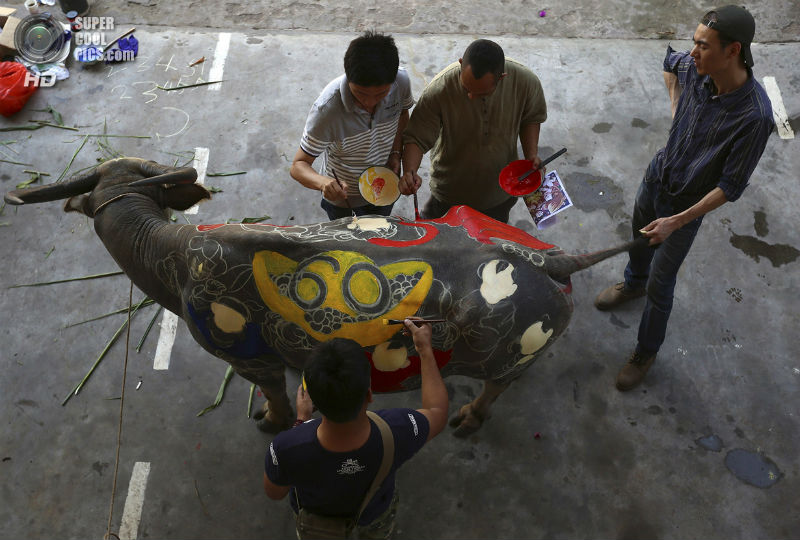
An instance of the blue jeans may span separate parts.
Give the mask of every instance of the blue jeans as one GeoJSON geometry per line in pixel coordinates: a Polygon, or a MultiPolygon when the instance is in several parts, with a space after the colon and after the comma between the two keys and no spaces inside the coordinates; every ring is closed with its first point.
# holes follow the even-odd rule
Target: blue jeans
{"type": "MultiPolygon", "coordinates": [[[[665,338],[667,324],[673,304],[674,290],[678,272],[692,245],[702,221],[702,216],[676,230],[662,243],[656,246],[647,246],[629,251],[629,261],[624,273],[626,286],[630,288],[646,287],[647,299],[638,332],[638,343],[636,349],[640,354],[650,354],[657,353],[665,338]]],[[[659,182],[649,182],[645,179],[639,187],[633,211],[632,228],[634,239],[642,236],[639,230],[657,218],[670,216],[676,213],[673,201],[660,191],[659,182]]]]}
{"type": "Polygon", "coordinates": [[[323,198],[320,204],[321,208],[327,213],[328,217],[331,221],[345,217],[349,217],[355,214],[356,216],[373,215],[390,216],[393,204],[385,206],[378,206],[368,203],[364,206],[354,207],[351,209],[346,207],[342,208],[335,205],[323,198]]]}

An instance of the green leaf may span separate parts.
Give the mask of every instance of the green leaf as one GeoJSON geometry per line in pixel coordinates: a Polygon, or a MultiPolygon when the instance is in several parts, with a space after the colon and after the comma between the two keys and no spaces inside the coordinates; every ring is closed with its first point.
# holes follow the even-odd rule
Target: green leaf
{"type": "Polygon", "coordinates": [[[256,218],[249,217],[242,219],[241,223],[244,224],[252,224],[262,222],[262,221],[270,219],[272,217],[267,215],[268,216],[264,216],[256,218]]]}
{"type": "Polygon", "coordinates": [[[234,373],[232,366],[229,365],[227,369],[223,380],[219,389],[215,400],[213,404],[207,407],[198,413],[197,416],[201,416],[217,407],[221,402],[223,398],[225,390],[232,377],[234,373]]]}

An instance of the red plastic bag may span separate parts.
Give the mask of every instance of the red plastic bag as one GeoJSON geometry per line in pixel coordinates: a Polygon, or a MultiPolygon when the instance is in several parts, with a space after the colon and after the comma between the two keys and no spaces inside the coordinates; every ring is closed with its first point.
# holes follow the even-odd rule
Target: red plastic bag
{"type": "Polygon", "coordinates": [[[27,69],[23,64],[16,62],[0,62],[0,113],[4,116],[10,116],[21,110],[32,94],[37,90],[37,86],[33,82],[33,77],[28,78],[26,87],[26,79],[27,69]]]}

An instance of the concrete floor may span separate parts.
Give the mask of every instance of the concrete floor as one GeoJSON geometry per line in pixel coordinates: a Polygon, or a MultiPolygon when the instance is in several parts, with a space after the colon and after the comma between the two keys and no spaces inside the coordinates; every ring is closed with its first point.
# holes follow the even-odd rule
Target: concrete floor
{"type": "MultiPolygon", "coordinates": [[[[619,279],[625,258],[615,258],[573,276],[575,313],[567,333],[494,404],[493,417],[471,439],[459,440],[446,431],[398,473],[401,490],[398,538],[797,538],[800,525],[800,362],[795,338],[800,321],[797,299],[799,245],[795,223],[800,155],[797,139],[783,140],[774,133],[742,199],[710,214],[681,273],[666,343],[644,387],[623,395],[613,388],[613,377],[634,344],[641,304],[609,315],[591,307],[596,292],[619,279]],[[739,450],[762,457],[778,480],[764,490],[744,482],[726,466],[739,450]],[[711,436],[722,440],[716,452],[711,436]]],[[[293,182],[287,174],[309,107],[325,83],[340,73],[342,52],[358,30],[373,26],[393,32],[416,94],[478,34],[497,40],[511,56],[532,67],[542,79],[550,114],[541,132],[542,154],[566,145],[570,152],[553,164],[576,203],[552,227],[538,232],[521,204],[513,209],[511,223],[574,253],[615,245],[625,237],[635,191],[651,155],[666,141],[670,110],[660,71],[668,32],[675,32],[673,47],[685,47],[704,6],[695,1],[561,2],[558,8],[524,1],[407,3],[389,8],[364,3],[230,2],[209,7],[199,2],[95,1],[92,14],[115,16],[120,30],[136,25],[141,54],[133,65],[72,70],[70,79],[36,93],[23,113],[0,121],[1,128],[48,116],[31,110],[53,105],[78,132],[50,129],[1,133],[3,158],[35,165],[0,164],[0,188],[4,193],[26,178],[22,169],[36,168],[57,178],[87,133],[147,135],[149,139],[109,138],[117,152],[168,163],[183,162],[199,147],[210,149],[208,172],[248,171],[246,175],[207,178],[205,184],[223,189],[189,218],[193,223],[214,223],[269,214],[274,224],[322,221],[317,195],[293,182]],[[221,31],[232,33],[221,91],[202,87],[166,93],[153,87],[206,81],[221,31]],[[192,69],[186,66],[204,55],[208,61],[192,69]]],[[[89,368],[124,319],[124,314],[70,328],[64,326],[128,305],[129,280],[121,277],[32,288],[7,289],[13,285],[117,270],[85,217],[63,213],[57,203],[2,209],[0,228],[0,340],[0,538],[99,538],[106,532],[113,482],[125,335],[113,348],[83,390],[62,407],[60,403],[89,368]]],[[[195,415],[214,400],[226,366],[203,351],[179,325],[168,371],[152,369],[160,329],[155,328],[139,353],[130,350],[124,420],[112,530],[119,531],[134,463],[150,463],[140,520],[126,534],[142,538],[290,538],[294,531],[287,505],[267,500],[260,483],[268,440],[246,417],[249,383],[235,376],[221,406],[201,418],[195,415]]],[[[797,2],[771,0],[752,7],[757,19],[756,77],[775,76],[795,132],[800,126],[800,15],[797,2]]],[[[479,382],[456,377],[448,380],[453,410],[480,392],[479,382]]],[[[77,156],[71,170],[87,167],[104,154],[92,137],[77,156]]],[[[379,395],[376,406],[418,406],[419,394],[379,395]]],[[[156,310],[151,306],[134,320],[130,345],[134,348],[156,310]]],[[[404,198],[395,207],[397,215],[414,216],[412,203],[404,198]]],[[[750,467],[756,478],[770,472],[750,467]]]]}

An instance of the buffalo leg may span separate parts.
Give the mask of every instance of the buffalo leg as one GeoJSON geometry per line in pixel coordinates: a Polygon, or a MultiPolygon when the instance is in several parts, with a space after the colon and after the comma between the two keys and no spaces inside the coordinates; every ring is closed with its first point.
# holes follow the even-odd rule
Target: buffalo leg
{"type": "Polygon", "coordinates": [[[270,433],[277,433],[291,427],[294,421],[295,417],[286,389],[286,382],[283,363],[277,358],[261,358],[250,361],[245,361],[236,358],[236,364],[232,364],[236,372],[248,380],[258,385],[266,399],[261,409],[255,412],[253,416],[257,423],[257,427],[262,431],[270,433]]]}
{"type": "Polygon", "coordinates": [[[484,421],[490,417],[489,410],[491,405],[504,390],[510,385],[511,381],[503,382],[488,380],[484,382],[484,388],[481,394],[472,402],[461,407],[458,412],[450,421],[450,426],[455,428],[454,435],[461,438],[467,437],[479,429],[484,421]]]}

